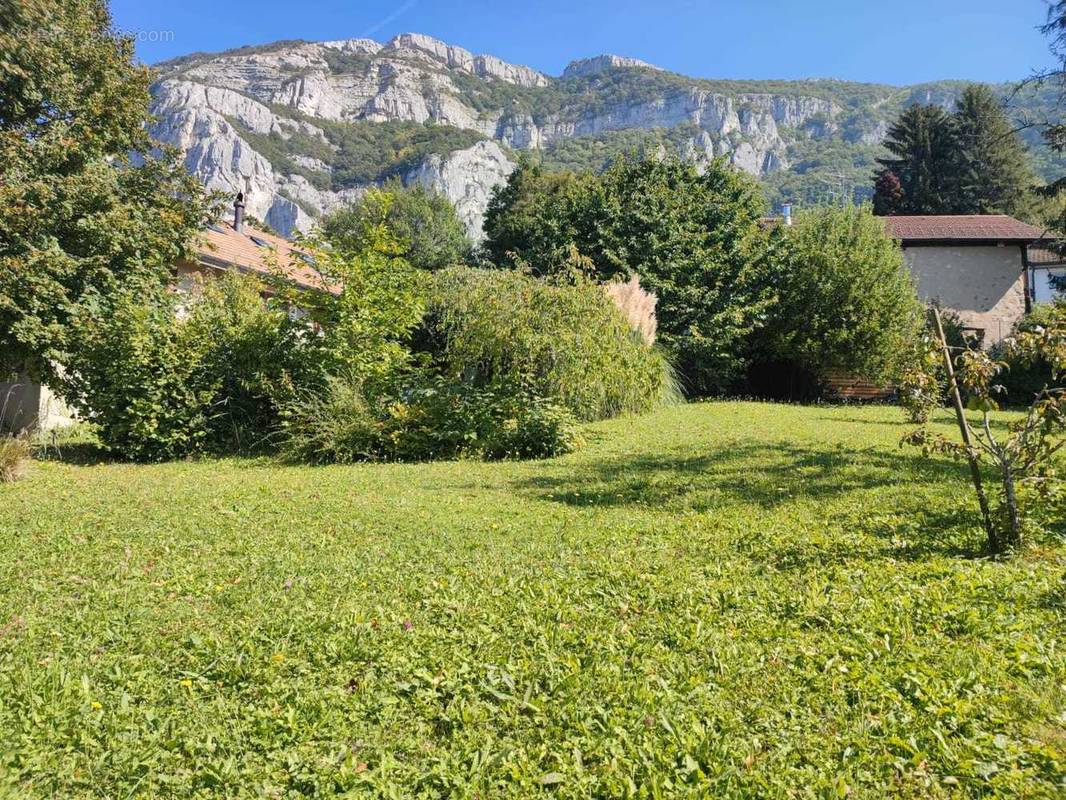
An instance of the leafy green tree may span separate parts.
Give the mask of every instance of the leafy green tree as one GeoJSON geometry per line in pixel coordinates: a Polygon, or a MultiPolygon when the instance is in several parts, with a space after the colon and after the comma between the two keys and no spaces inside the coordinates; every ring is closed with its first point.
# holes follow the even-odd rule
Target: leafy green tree
{"type": "Polygon", "coordinates": [[[400,246],[400,255],[414,267],[433,271],[465,262],[471,257],[472,243],[451,202],[444,196],[419,184],[406,188],[397,180],[391,180],[378,192],[367,192],[351,206],[333,212],[320,221],[319,226],[324,237],[333,244],[345,247],[358,247],[368,223],[383,217],[383,202],[388,204],[385,222],[400,246]]]}
{"type": "Polygon", "coordinates": [[[592,271],[601,279],[639,274],[642,284],[657,295],[659,340],[672,352],[682,381],[690,392],[704,394],[723,392],[743,369],[743,341],[760,325],[773,296],[767,281],[768,237],[759,225],[765,205],[756,182],[717,160],[702,175],[694,165],[673,158],[640,160],[619,159],[600,177],[582,175],[546,176],[534,167],[519,168],[493,198],[486,224],[488,254],[500,263],[524,263],[536,274],[550,274],[566,262],[567,248],[573,246],[590,262],[592,271]]]}
{"type": "Polygon", "coordinates": [[[0,361],[46,377],[56,361],[62,364],[71,314],[88,296],[150,288],[168,279],[170,270],[213,211],[197,181],[186,173],[171,151],[156,156],[147,133],[150,70],[134,64],[133,41],[114,33],[105,0],[7,0],[0,15],[0,337],[0,361]]]}
{"type": "Polygon", "coordinates": [[[901,196],[890,197],[885,194],[887,184],[880,186],[875,202],[879,209],[890,208],[894,214],[942,214],[951,213],[956,182],[956,155],[959,146],[955,123],[951,116],[938,106],[916,104],[906,109],[889,131],[884,144],[890,155],[877,160],[882,169],[895,175],[898,180],[901,196]]]}
{"type": "Polygon", "coordinates": [[[295,324],[309,334],[301,337],[301,359],[306,365],[303,381],[306,386],[321,387],[330,375],[361,383],[371,395],[389,388],[411,362],[410,337],[423,318],[429,277],[402,257],[403,247],[387,225],[392,196],[383,190],[371,189],[367,208],[375,211],[364,219],[360,232],[353,232],[347,247],[335,247],[315,236],[302,240],[303,256],[321,276],[317,286],[307,287],[292,284],[278,264],[271,278],[273,302],[301,311],[295,324]]]}
{"type": "Polygon", "coordinates": [[[566,259],[567,248],[572,244],[585,242],[591,237],[588,216],[590,194],[599,184],[599,178],[587,173],[547,172],[523,158],[509,177],[508,181],[494,191],[487,207],[483,228],[486,237],[482,247],[487,259],[498,265],[524,264],[540,275],[548,274],[566,259]]]}
{"type": "Polygon", "coordinates": [[[1025,216],[1032,200],[1031,188],[1037,183],[1027,154],[1001,104],[987,85],[973,83],[964,90],[953,115],[958,146],[953,212],[968,214],[1004,213],[1025,216]]]}
{"type": "Polygon", "coordinates": [[[771,358],[795,362],[807,370],[818,371],[837,369],[873,381],[887,382],[896,379],[922,329],[923,309],[899,247],[886,235],[883,222],[873,215],[869,206],[852,206],[843,208],[821,207],[798,214],[792,227],[787,230],[777,269],[777,300],[764,331],[759,336],[760,345],[771,358]]]}

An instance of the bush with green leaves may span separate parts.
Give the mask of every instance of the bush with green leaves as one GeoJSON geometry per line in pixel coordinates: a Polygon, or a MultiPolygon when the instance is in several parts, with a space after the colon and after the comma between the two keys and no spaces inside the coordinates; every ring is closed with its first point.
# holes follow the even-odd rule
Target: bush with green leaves
{"type": "Polygon", "coordinates": [[[186,296],[161,290],[147,298],[126,293],[109,302],[88,303],[77,318],[60,389],[82,417],[96,425],[102,442],[111,450],[130,459],[144,461],[178,458],[205,451],[241,451],[262,445],[265,437],[276,428],[278,398],[290,393],[298,352],[286,313],[266,306],[260,296],[261,285],[255,278],[229,273],[202,285],[186,296]]]}
{"type": "Polygon", "coordinates": [[[127,458],[140,461],[163,460],[183,457],[203,449],[209,437],[209,420],[217,392],[219,378],[207,367],[213,343],[206,338],[189,336],[191,329],[178,317],[177,298],[163,290],[146,299],[126,292],[107,301],[87,302],[75,319],[61,392],[83,417],[97,426],[103,445],[127,458]]]}
{"type": "Polygon", "coordinates": [[[672,397],[676,391],[669,364],[663,351],[645,344],[639,331],[634,331],[600,285],[576,273],[542,280],[522,272],[454,268],[435,274],[425,326],[427,339],[447,377],[479,386],[505,385],[519,387],[531,395],[556,401],[582,420],[597,420],[628,413],[641,413],[672,397]]]}
{"type": "Polygon", "coordinates": [[[319,274],[315,286],[298,285],[289,280],[281,264],[276,264],[270,282],[275,304],[300,311],[292,324],[306,334],[299,338],[300,358],[315,372],[320,386],[328,376],[349,375],[364,383],[369,391],[384,391],[411,363],[411,352],[406,343],[424,315],[427,276],[403,258],[403,247],[387,221],[393,199],[389,194],[371,189],[374,213],[363,217],[358,228],[351,231],[335,246],[318,235],[300,241],[303,259],[319,274]]]}
{"type": "Polygon", "coordinates": [[[898,378],[922,329],[923,308],[899,247],[885,232],[883,221],[873,215],[868,206],[820,207],[797,215],[794,225],[786,230],[780,260],[775,264],[777,301],[771,309],[765,330],[758,335],[758,350],[816,371],[840,370],[868,380],[888,383],[898,378]]]}
{"type": "Polygon", "coordinates": [[[774,297],[769,268],[771,239],[759,225],[765,203],[755,181],[718,160],[701,170],[676,158],[651,158],[618,160],[601,176],[546,175],[534,166],[521,165],[494,194],[485,217],[485,254],[498,265],[523,264],[539,275],[551,275],[564,267],[567,248],[573,247],[590,260],[597,277],[602,280],[639,275],[642,283],[657,296],[658,329],[661,342],[671,353],[688,391],[697,395],[722,393],[744,369],[745,342],[759,327],[774,297]]]}
{"type": "Polygon", "coordinates": [[[278,303],[264,300],[262,282],[256,277],[235,272],[229,272],[207,279],[184,311],[187,317],[181,322],[186,341],[211,343],[204,366],[216,389],[209,416],[209,432],[206,444],[209,450],[245,452],[267,446],[270,435],[277,430],[279,405],[289,398],[311,368],[300,347],[305,338],[301,329],[278,303]]]}
{"type": "Polygon", "coordinates": [[[366,192],[350,206],[336,210],[318,222],[323,237],[334,247],[360,247],[367,225],[384,220],[399,245],[399,255],[417,269],[435,270],[467,262],[471,254],[472,245],[464,225],[447,197],[420,184],[405,187],[395,178],[379,190],[366,192]]]}
{"type": "Polygon", "coordinates": [[[427,373],[413,376],[411,385],[391,396],[369,394],[357,379],[336,377],[328,379],[324,390],[303,393],[287,407],[281,442],[283,456],[292,461],[316,463],[351,463],[370,460],[411,461],[464,457],[492,459],[549,457],[573,451],[581,442],[573,415],[558,403],[504,387],[479,387],[427,373]]]}
{"type": "Polygon", "coordinates": [[[949,393],[950,388],[945,366],[942,347],[933,317],[934,310],[939,314],[942,328],[951,353],[958,355],[977,345],[966,334],[962,318],[954,310],[940,308],[937,303],[932,303],[927,312],[925,326],[908,351],[897,381],[897,393],[899,405],[904,409],[912,423],[925,424],[931,419],[935,410],[950,401],[949,393]]]}
{"type": "Polygon", "coordinates": [[[1039,328],[1044,328],[1061,318],[1066,307],[1066,299],[1055,302],[1036,305],[1031,312],[1014,324],[1011,337],[995,345],[991,352],[993,359],[1004,366],[996,381],[1002,388],[1000,400],[1008,406],[1026,406],[1053,380],[1051,365],[1043,358],[1020,360],[1009,346],[1011,340],[1021,334],[1030,333],[1039,328]]]}

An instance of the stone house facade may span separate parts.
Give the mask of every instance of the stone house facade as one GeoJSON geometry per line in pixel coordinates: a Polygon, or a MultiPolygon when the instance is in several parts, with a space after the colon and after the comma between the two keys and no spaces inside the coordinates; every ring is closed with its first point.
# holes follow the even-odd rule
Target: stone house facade
{"type": "Polygon", "coordinates": [[[935,302],[956,312],[975,337],[988,347],[1009,335],[1015,324],[1032,306],[1031,271],[1028,254],[1030,246],[1043,238],[1040,229],[1004,215],[972,215],[968,216],[892,216],[884,218],[887,232],[901,243],[905,260],[916,282],[919,295],[924,301],[935,302]]]}

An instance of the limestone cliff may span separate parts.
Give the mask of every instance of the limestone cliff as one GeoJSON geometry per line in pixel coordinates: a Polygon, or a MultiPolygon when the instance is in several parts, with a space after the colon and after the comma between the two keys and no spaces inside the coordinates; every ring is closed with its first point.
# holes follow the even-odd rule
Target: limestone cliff
{"type": "Polygon", "coordinates": [[[572,62],[558,78],[487,55],[479,55],[420,34],[403,34],[383,44],[367,39],[277,43],[215,54],[196,54],[159,65],[153,90],[154,136],[184,150],[187,167],[210,187],[245,192],[250,212],[285,234],[311,226],[315,217],[358,196],[365,188],[391,178],[433,186],[454,200],[475,238],[490,191],[510,174],[517,151],[530,151],[549,167],[598,168],[613,154],[634,146],[669,147],[700,164],[719,157],[760,178],[784,199],[811,189],[821,169],[846,165],[856,185],[866,185],[888,119],[917,92],[941,100],[959,89],[952,84],[901,89],[824,81],[761,82],[700,80],[677,75],[632,58],[605,55],[572,62]]]}

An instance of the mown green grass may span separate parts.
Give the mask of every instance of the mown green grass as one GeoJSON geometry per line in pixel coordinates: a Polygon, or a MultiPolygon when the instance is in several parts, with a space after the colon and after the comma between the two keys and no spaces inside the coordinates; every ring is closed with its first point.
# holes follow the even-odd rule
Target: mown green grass
{"type": "Polygon", "coordinates": [[[585,451],[541,463],[455,463],[309,468],[236,460],[160,465],[37,463],[24,482],[0,487],[0,778],[12,795],[31,797],[229,796],[478,797],[953,797],[958,796],[1061,797],[1066,789],[1066,549],[1050,537],[1011,561],[980,558],[980,533],[961,466],[900,449],[901,412],[888,408],[808,408],[722,402],[589,426],[585,451]]]}

